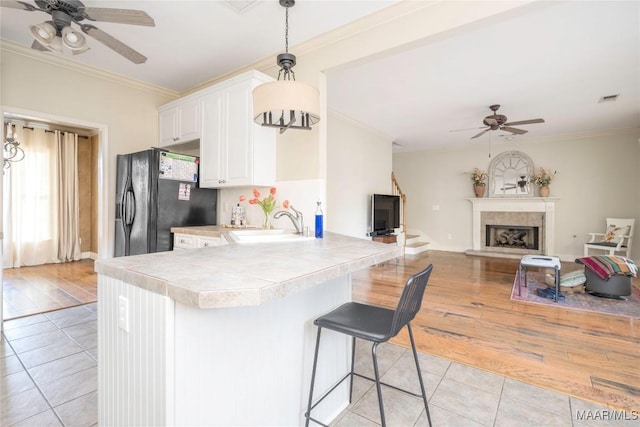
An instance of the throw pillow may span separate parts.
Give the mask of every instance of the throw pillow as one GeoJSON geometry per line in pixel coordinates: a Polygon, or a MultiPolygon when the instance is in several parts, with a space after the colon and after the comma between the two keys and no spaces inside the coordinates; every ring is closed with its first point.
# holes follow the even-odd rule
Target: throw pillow
{"type": "Polygon", "coordinates": [[[618,243],[624,236],[628,234],[630,227],[628,226],[620,227],[612,224],[608,226],[603,238],[601,242],[610,243],[618,243]]]}
{"type": "MultiPolygon", "coordinates": [[[[586,282],[586,277],[583,268],[582,270],[578,270],[565,274],[561,274],[560,279],[560,286],[565,287],[573,287],[578,286],[586,282]]],[[[545,283],[550,286],[555,286],[555,275],[547,274],[545,277],[545,283]]]]}

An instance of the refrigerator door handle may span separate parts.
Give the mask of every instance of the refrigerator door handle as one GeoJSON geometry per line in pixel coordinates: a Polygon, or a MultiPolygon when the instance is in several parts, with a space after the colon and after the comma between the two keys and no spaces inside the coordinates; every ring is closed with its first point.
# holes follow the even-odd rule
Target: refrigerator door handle
{"type": "Polygon", "coordinates": [[[134,193],[131,189],[127,189],[124,196],[123,211],[123,216],[122,214],[123,221],[123,225],[129,227],[133,224],[135,217],[136,210],[135,197],[134,193]]]}

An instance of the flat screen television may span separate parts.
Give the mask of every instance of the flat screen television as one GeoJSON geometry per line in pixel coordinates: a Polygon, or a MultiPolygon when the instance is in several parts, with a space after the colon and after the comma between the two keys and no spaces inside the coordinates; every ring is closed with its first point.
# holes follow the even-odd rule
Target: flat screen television
{"type": "Polygon", "coordinates": [[[400,228],[400,196],[396,195],[372,194],[371,201],[370,236],[375,236],[392,234],[395,228],[400,228]]]}

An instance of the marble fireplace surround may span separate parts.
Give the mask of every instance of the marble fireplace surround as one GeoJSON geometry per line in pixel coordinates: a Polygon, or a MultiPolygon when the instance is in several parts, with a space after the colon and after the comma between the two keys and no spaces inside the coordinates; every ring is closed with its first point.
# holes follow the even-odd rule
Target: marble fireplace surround
{"type": "Polygon", "coordinates": [[[472,254],[500,256],[510,255],[518,257],[527,254],[554,254],[555,248],[555,204],[558,198],[527,197],[505,198],[471,198],[467,199],[472,203],[472,249],[466,253],[472,254]],[[529,250],[514,248],[499,248],[486,246],[486,224],[499,225],[510,225],[535,226],[539,227],[539,250],[529,250]]]}

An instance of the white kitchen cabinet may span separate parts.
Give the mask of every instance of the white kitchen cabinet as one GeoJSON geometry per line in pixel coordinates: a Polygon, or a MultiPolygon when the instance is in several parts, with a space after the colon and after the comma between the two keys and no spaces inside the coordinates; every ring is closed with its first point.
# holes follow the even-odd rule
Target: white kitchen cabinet
{"type": "Polygon", "coordinates": [[[199,139],[201,138],[202,120],[200,97],[174,101],[159,108],[159,147],[165,147],[181,144],[199,139]]]}
{"type": "Polygon", "coordinates": [[[174,250],[184,249],[201,248],[213,246],[219,246],[227,244],[227,241],[222,236],[218,237],[208,236],[201,236],[192,234],[188,234],[174,233],[174,250]]]}
{"type": "Polygon", "coordinates": [[[196,248],[196,235],[179,234],[175,233],[174,236],[174,250],[179,249],[187,249],[196,248]]]}
{"type": "Polygon", "coordinates": [[[198,236],[196,242],[196,247],[200,248],[214,246],[220,246],[228,244],[224,237],[220,236],[221,237],[206,237],[198,236]]]}
{"type": "Polygon", "coordinates": [[[274,80],[261,73],[250,71],[212,87],[202,98],[203,121],[200,148],[200,187],[215,188],[246,186],[271,186],[275,184],[276,154],[276,131],[271,128],[265,128],[253,123],[252,91],[257,85],[274,80]]]}

